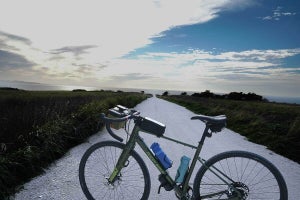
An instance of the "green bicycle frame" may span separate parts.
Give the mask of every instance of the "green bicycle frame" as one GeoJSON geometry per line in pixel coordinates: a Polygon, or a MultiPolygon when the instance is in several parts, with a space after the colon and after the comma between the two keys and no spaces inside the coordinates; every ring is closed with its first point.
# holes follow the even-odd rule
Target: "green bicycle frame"
{"type": "MultiPolygon", "coordinates": [[[[122,152],[118,160],[115,168],[109,178],[108,181],[113,184],[117,177],[121,171],[121,169],[125,166],[128,159],[131,151],[135,148],[135,144],[137,143],[145,153],[150,160],[154,164],[161,174],[165,175],[166,179],[170,185],[174,186],[175,191],[181,198],[188,192],[189,188],[189,182],[197,161],[199,161],[205,167],[205,160],[199,157],[205,138],[210,136],[211,133],[208,132],[209,127],[206,127],[204,131],[198,146],[194,146],[165,136],[160,137],[162,138],[197,150],[195,153],[186,177],[184,183],[182,184],[182,188],[176,185],[175,181],[169,176],[168,172],[164,169],[162,165],[153,154],[144,141],[139,135],[140,128],[136,124],[132,131],[131,135],[122,152]]],[[[214,169],[208,169],[218,177],[226,184],[230,187],[230,183],[223,179],[218,173],[225,177],[229,180],[233,182],[233,180],[216,168],[212,167],[214,169]]]]}

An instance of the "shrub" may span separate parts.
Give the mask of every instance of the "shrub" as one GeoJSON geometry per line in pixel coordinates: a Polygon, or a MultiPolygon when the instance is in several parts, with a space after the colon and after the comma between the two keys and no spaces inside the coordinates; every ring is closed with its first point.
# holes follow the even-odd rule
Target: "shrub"
{"type": "Polygon", "coordinates": [[[196,95],[192,96],[172,95],[173,96],[163,97],[163,98],[186,107],[194,112],[206,115],[218,115],[225,114],[227,117],[227,127],[247,137],[251,141],[265,145],[270,149],[299,163],[300,163],[300,105],[284,104],[255,101],[238,101],[226,99],[198,98],[200,97],[196,95]]]}
{"type": "Polygon", "coordinates": [[[93,134],[102,128],[103,124],[99,123],[99,117],[101,112],[105,112],[111,107],[120,104],[130,107],[134,107],[138,103],[147,98],[147,96],[139,93],[128,93],[106,92],[89,92],[79,93],[75,95],[71,92],[26,92],[21,95],[5,96],[0,96],[0,104],[1,108],[0,117],[8,119],[3,125],[5,131],[2,131],[0,135],[2,139],[0,148],[0,199],[3,199],[10,194],[14,193],[18,185],[43,172],[43,168],[48,166],[51,162],[60,157],[70,148],[82,142],[89,136],[93,134]],[[12,128],[15,131],[12,136],[9,135],[12,128]],[[12,121],[16,118],[19,122],[12,121]]]}
{"type": "Polygon", "coordinates": [[[161,95],[164,96],[168,96],[169,92],[168,94],[168,91],[166,91],[161,95]]]}

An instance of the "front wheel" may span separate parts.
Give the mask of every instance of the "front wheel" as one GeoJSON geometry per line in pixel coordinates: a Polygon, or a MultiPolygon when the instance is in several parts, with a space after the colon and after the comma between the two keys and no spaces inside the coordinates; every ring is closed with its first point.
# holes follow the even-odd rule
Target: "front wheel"
{"type": "Polygon", "coordinates": [[[278,169],[271,163],[264,158],[253,153],[241,151],[231,151],[219,154],[206,161],[204,165],[199,170],[195,178],[193,189],[195,199],[212,199],[251,200],[265,199],[276,200],[287,200],[288,196],[286,184],[278,169]]]}
{"type": "Polygon", "coordinates": [[[88,200],[118,200],[120,199],[125,200],[129,199],[144,200],[148,199],[150,191],[150,176],[147,168],[141,157],[134,151],[131,152],[128,159],[117,178],[113,183],[109,183],[108,179],[112,173],[121,154],[125,146],[124,144],[112,141],[105,141],[93,145],[86,151],[81,160],[79,168],[79,178],[81,187],[88,200]]]}

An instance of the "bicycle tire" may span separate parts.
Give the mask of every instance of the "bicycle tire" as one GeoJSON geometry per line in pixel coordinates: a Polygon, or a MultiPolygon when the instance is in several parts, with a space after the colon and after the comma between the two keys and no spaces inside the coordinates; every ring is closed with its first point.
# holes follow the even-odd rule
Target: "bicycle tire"
{"type": "Polygon", "coordinates": [[[205,162],[198,171],[195,178],[193,188],[193,194],[195,199],[207,199],[209,192],[217,194],[211,198],[216,199],[271,199],[288,200],[288,190],[284,178],[276,167],[270,162],[261,156],[253,153],[242,151],[230,151],[228,152],[221,153],[211,158],[205,162]],[[237,193],[228,189],[228,185],[223,182],[207,168],[213,169],[214,167],[221,171],[232,179],[236,183],[232,183],[236,189],[240,192],[241,196],[236,198],[237,193]],[[216,193],[219,191],[227,191],[227,193],[216,193]],[[252,174],[256,176],[249,179],[252,174]],[[274,188],[274,192],[268,191],[274,188]],[[239,167],[244,169],[239,171],[239,167]]]}
{"type": "Polygon", "coordinates": [[[130,155],[127,163],[122,170],[117,181],[113,185],[108,183],[107,179],[113,170],[118,159],[125,146],[123,143],[112,141],[106,141],[104,142],[96,143],[85,152],[80,162],[79,169],[79,179],[82,190],[88,200],[94,200],[99,199],[103,200],[108,199],[120,199],[125,200],[130,199],[136,199],[147,200],[149,196],[151,184],[149,172],[143,160],[134,150],[130,152],[130,155]],[[131,176],[126,175],[126,173],[131,173],[131,176]],[[136,193],[139,189],[140,193],[136,195],[136,193]],[[141,170],[138,172],[135,170],[141,170]],[[93,160],[95,157],[96,161],[93,160]]]}

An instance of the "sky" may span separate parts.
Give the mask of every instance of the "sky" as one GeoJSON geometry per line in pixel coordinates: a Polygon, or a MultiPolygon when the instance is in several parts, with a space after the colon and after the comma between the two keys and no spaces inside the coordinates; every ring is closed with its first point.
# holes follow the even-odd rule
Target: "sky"
{"type": "Polygon", "coordinates": [[[216,93],[239,92],[254,92],[261,95],[300,97],[300,1],[294,0],[130,0],[123,1],[108,0],[0,0],[0,81],[18,81],[77,86],[153,89],[187,91],[194,91],[198,92],[209,90],[216,93]]]}

